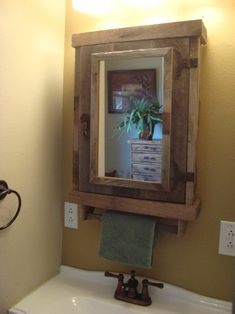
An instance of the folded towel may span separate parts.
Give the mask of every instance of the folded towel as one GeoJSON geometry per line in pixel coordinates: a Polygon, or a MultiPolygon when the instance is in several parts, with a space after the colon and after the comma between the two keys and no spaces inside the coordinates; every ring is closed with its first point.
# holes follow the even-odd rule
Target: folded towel
{"type": "Polygon", "coordinates": [[[106,211],[102,217],[101,226],[101,235],[99,253],[100,256],[111,260],[146,268],[151,268],[152,262],[152,253],[154,242],[155,229],[156,221],[156,217],[152,217],[115,211],[106,211]]]}

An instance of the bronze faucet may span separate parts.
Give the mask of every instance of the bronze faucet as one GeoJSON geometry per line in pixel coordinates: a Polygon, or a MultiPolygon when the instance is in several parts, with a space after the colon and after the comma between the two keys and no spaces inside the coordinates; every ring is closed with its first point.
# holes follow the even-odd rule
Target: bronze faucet
{"type": "Polygon", "coordinates": [[[109,272],[105,272],[105,276],[108,277],[113,277],[118,279],[118,283],[114,295],[115,298],[126,302],[144,306],[148,306],[152,303],[151,298],[149,295],[148,288],[149,285],[157,287],[162,289],[165,285],[162,283],[157,283],[151,282],[146,279],[145,278],[142,282],[142,289],[141,293],[138,293],[137,286],[138,288],[138,281],[135,277],[135,271],[131,271],[131,276],[129,280],[125,283],[124,282],[124,276],[123,274],[119,274],[117,275],[109,272]]]}

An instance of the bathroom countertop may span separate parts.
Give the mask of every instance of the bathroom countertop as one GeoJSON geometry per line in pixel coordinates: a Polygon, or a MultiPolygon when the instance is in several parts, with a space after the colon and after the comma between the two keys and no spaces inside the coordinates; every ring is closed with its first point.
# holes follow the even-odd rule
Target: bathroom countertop
{"type": "Polygon", "coordinates": [[[59,274],[48,281],[17,304],[9,311],[9,314],[50,314],[54,313],[61,314],[71,314],[75,313],[88,314],[92,313],[101,314],[117,314],[115,313],[123,314],[127,313],[134,314],[156,313],[161,314],[213,314],[217,313],[222,314],[227,314],[232,312],[232,303],[202,296],[172,285],[164,284],[164,289],[160,289],[153,287],[149,287],[150,294],[152,299],[152,305],[145,307],[131,304],[113,299],[113,295],[117,284],[117,279],[104,276],[103,272],[85,271],[65,266],[61,266],[59,274]]]}

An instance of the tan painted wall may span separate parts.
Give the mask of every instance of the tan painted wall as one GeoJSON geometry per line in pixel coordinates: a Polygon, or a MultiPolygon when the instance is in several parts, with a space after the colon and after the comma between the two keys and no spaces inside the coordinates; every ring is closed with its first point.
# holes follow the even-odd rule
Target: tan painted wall
{"type": "MultiPolygon", "coordinates": [[[[0,232],[0,314],[6,313],[6,310],[30,291],[56,273],[61,261],[61,166],[61,146],[64,44],[64,1],[50,0],[37,0],[25,1],[1,0],[0,9],[0,39],[1,45],[0,76],[0,179],[6,180],[11,188],[15,189],[21,194],[23,203],[21,212],[18,218],[10,228],[0,232]]],[[[6,206],[7,199],[10,201],[11,195],[5,200],[0,203],[0,209],[6,206]]]]}
{"type": "MultiPolygon", "coordinates": [[[[108,28],[110,24],[119,27],[161,22],[203,18],[208,31],[208,44],[204,51],[203,60],[201,90],[201,104],[198,151],[198,194],[202,201],[202,209],[199,219],[189,225],[186,234],[181,238],[166,234],[160,234],[154,253],[154,259],[153,268],[148,271],[139,270],[140,274],[169,282],[205,295],[226,299],[232,299],[232,291],[235,280],[235,258],[218,255],[218,247],[219,225],[221,219],[230,220],[235,220],[235,125],[234,121],[235,113],[235,39],[234,35],[235,25],[235,2],[231,0],[225,1],[213,0],[185,0],[175,1],[171,0],[159,1],[159,5],[153,9],[136,9],[129,7],[117,6],[118,1],[112,1],[116,6],[115,10],[106,15],[94,16],[75,12],[71,7],[70,0],[67,1],[66,24],[65,68],[64,111],[64,196],[66,200],[72,184],[71,164],[72,160],[73,85],[74,67],[74,51],[71,47],[71,33],[76,33],[108,28]]],[[[64,230],[63,253],[63,263],[84,269],[126,271],[130,269],[117,263],[110,262],[98,257],[100,223],[95,221],[81,222],[78,230],[64,230]]]]}

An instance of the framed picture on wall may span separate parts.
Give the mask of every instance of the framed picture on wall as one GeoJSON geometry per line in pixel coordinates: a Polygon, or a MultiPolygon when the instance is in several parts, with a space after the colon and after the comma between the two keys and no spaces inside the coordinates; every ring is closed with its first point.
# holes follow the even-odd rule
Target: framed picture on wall
{"type": "Polygon", "coordinates": [[[138,69],[134,70],[122,70],[108,71],[108,109],[109,113],[121,113],[125,112],[128,108],[131,99],[135,97],[138,98],[151,96],[156,95],[156,69],[138,69]]]}

